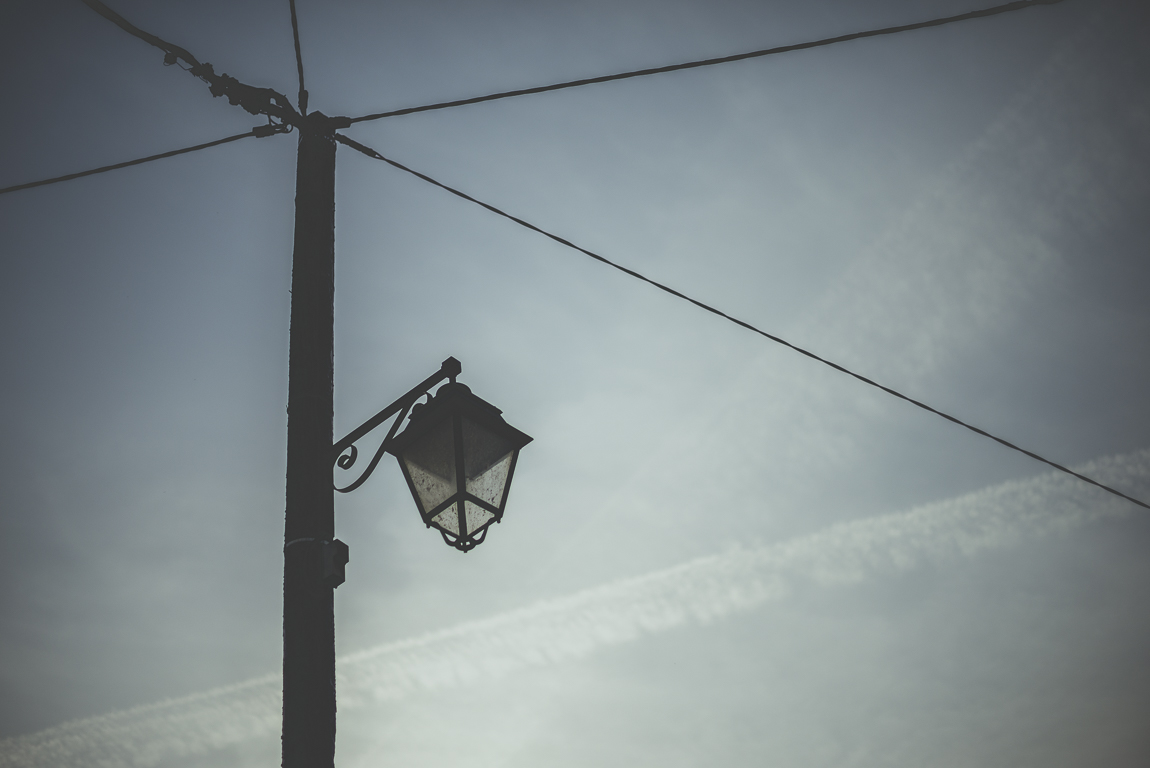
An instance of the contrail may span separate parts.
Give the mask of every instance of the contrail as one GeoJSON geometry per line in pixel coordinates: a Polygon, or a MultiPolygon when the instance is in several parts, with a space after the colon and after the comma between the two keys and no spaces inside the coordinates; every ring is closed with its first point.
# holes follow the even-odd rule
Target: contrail
{"type": "MultiPolygon", "coordinates": [[[[908,570],[925,563],[945,563],[1131,512],[1131,505],[1064,475],[1053,473],[1022,481],[1011,481],[963,496],[897,513],[834,525],[819,532],[777,544],[729,551],[429,634],[368,649],[339,659],[339,698],[341,710],[572,659],[690,623],[707,623],[778,600],[800,585],[847,585],[908,570]]],[[[71,723],[0,742],[0,765],[4,768],[143,768],[215,750],[275,732],[280,724],[280,678],[272,675],[203,693],[71,723]]],[[[1080,469],[1119,487],[1137,492],[1150,489],[1150,448],[1138,452],[1094,461],[1080,469]]]]}

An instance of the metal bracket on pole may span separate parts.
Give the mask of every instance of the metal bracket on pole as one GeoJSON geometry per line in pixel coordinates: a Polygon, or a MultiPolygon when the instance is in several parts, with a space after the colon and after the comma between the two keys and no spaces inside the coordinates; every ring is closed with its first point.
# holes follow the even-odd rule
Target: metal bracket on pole
{"type": "Polygon", "coordinates": [[[346,580],[345,567],[349,561],[349,548],[345,543],[337,539],[330,541],[313,538],[301,538],[288,542],[284,548],[285,556],[292,547],[302,547],[307,552],[304,556],[311,561],[309,568],[315,582],[324,587],[335,589],[346,580]]]}
{"type": "Polygon", "coordinates": [[[342,470],[349,470],[355,463],[358,457],[358,450],[355,443],[391,417],[398,415],[363,474],[348,486],[334,488],[337,492],[348,493],[360,487],[373,472],[415,402],[443,380],[448,379],[453,383],[461,372],[461,363],[453,357],[449,357],[442,364],[440,370],[413,388],[337,442],[333,447],[333,462],[342,470]]]}

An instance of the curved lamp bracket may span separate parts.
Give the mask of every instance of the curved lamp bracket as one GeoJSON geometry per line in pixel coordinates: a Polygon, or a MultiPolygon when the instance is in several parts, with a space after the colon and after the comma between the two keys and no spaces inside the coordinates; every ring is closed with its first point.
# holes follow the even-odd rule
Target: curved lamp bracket
{"type": "Polygon", "coordinates": [[[361,486],[373,472],[411,408],[419,398],[429,394],[430,389],[446,379],[454,383],[456,378],[461,372],[461,362],[450,356],[443,362],[439,371],[429,377],[337,442],[333,447],[333,461],[338,468],[345,471],[351,469],[357,461],[358,451],[355,443],[391,417],[397,416],[364,472],[352,483],[342,488],[333,485],[335,491],[343,493],[351,492],[361,486]]]}

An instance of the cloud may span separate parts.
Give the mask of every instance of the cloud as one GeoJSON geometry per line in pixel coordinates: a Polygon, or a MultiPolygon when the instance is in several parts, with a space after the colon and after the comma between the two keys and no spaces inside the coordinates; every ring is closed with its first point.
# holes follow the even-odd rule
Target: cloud
{"type": "MultiPolygon", "coordinates": [[[[1091,522],[1128,515],[1131,505],[1060,473],[993,486],[970,494],[896,513],[835,525],[815,533],[772,545],[731,550],[422,636],[384,644],[339,659],[339,708],[344,711],[376,701],[399,699],[417,692],[466,684],[530,667],[558,663],[690,623],[704,624],[781,599],[801,585],[842,586],[905,571],[927,563],[952,562],[1034,538],[1069,531],[1091,522]]],[[[0,742],[0,768],[70,768],[144,768],[177,758],[207,753],[277,731],[279,726],[280,680],[276,674],[186,697],[70,723],[0,742]]],[[[1078,470],[1136,494],[1150,491],[1150,453],[1150,449],[1094,461],[1078,470]]]]}

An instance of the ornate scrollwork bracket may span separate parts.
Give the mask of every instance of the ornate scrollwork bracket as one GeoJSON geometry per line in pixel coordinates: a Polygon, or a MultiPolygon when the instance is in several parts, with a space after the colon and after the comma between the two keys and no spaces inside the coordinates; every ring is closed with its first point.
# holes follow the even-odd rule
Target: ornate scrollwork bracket
{"type": "Polygon", "coordinates": [[[439,371],[429,377],[337,442],[333,447],[333,462],[341,470],[349,470],[357,463],[358,451],[355,443],[393,416],[397,417],[363,473],[354,481],[345,487],[333,486],[335,491],[346,494],[360,487],[373,472],[414,404],[419,398],[429,394],[431,389],[446,379],[454,383],[461,370],[461,362],[450,356],[443,363],[439,371]]]}

